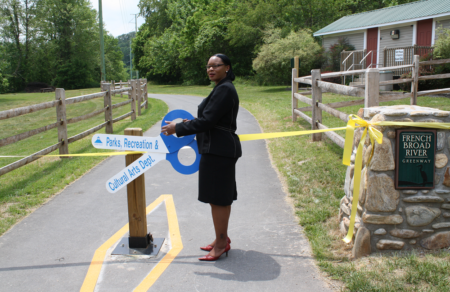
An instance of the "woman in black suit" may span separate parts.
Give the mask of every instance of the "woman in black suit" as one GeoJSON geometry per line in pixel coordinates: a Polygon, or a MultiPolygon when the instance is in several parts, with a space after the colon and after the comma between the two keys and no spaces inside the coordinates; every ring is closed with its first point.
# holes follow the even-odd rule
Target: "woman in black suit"
{"type": "Polygon", "coordinates": [[[167,125],[162,128],[162,132],[166,135],[171,135],[175,133],[179,136],[196,134],[199,153],[202,154],[199,169],[199,201],[211,204],[212,214],[216,238],[211,244],[200,248],[211,252],[198,260],[212,261],[217,260],[224,253],[228,254],[231,242],[227,233],[232,201],[237,199],[237,195],[235,175],[235,166],[238,159],[242,154],[240,141],[235,132],[237,127],[236,122],[239,106],[238,95],[232,82],[235,77],[233,73],[230,59],[222,54],[216,54],[209,59],[206,69],[210,80],[216,84],[209,96],[202,101],[198,108],[198,117],[191,121],[185,120],[181,123],[177,123],[166,121],[167,125]]]}

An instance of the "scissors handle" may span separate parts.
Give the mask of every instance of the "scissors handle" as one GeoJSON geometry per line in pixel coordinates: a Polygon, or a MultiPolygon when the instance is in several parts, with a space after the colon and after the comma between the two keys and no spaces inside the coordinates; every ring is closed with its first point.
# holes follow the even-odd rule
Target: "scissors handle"
{"type": "MultiPolygon", "coordinates": [[[[187,145],[193,141],[195,137],[195,134],[181,137],[176,137],[175,135],[165,136],[162,132],[160,135],[164,142],[167,148],[169,153],[172,153],[178,150],[187,145]]],[[[165,121],[172,121],[179,118],[191,120],[195,118],[188,112],[184,110],[178,109],[170,112],[164,117],[161,124],[161,128],[166,125],[165,121]]]]}
{"type": "MultiPolygon", "coordinates": [[[[166,160],[170,162],[173,168],[180,173],[187,175],[195,173],[199,170],[199,164],[201,156],[198,151],[197,141],[194,139],[195,135],[190,135],[182,137],[177,137],[174,135],[167,136],[160,134],[169,152],[166,156],[166,160]],[[178,152],[183,146],[187,146],[191,148],[195,151],[196,155],[196,159],[193,164],[188,166],[181,164],[178,157],[178,152]]],[[[166,125],[165,121],[172,121],[179,118],[191,120],[195,118],[188,112],[184,110],[178,109],[170,112],[166,115],[162,121],[161,128],[166,125]]]]}
{"type": "Polygon", "coordinates": [[[171,153],[166,154],[166,160],[168,160],[171,164],[174,169],[180,173],[183,174],[187,175],[192,174],[198,171],[199,170],[199,166],[201,155],[198,151],[198,148],[196,140],[194,140],[189,143],[191,144],[186,145],[194,150],[196,154],[196,158],[195,162],[191,165],[187,166],[182,164],[179,160],[178,153],[178,151],[171,153]]]}

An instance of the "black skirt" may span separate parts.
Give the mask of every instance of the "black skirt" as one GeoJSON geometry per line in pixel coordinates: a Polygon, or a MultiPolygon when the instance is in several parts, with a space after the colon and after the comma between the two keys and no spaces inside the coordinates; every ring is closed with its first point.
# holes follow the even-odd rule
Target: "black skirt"
{"type": "Polygon", "coordinates": [[[202,202],[216,205],[227,206],[232,204],[233,200],[237,200],[237,194],[235,174],[235,166],[238,158],[233,158],[209,154],[202,154],[199,167],[199,193],[198,200],[202,202]]]}

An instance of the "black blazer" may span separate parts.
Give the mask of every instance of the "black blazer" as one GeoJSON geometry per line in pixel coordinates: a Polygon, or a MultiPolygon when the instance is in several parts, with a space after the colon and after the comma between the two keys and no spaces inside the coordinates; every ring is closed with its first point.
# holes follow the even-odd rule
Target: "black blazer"
{"type": "Polygon", "coordinates": [[[197,143],[200,154],[208,153],[228,157],[237,158],[242,155],[241,145],[238,137],[235,133],[237,127],[236,122],[239,106],[239,99],[235,88],[230,79],[226,78],[218,83],[209,95],[202,101],[198,107],[197,118],[188,122],[176,124],[176,132],[177,136],[184,136],[193,134],[197,134],[197,143]]]}

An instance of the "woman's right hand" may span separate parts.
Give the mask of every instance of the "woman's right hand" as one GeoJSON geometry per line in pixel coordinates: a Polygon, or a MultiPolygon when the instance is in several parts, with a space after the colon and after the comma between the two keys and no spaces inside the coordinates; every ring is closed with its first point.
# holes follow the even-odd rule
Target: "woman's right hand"
{"type": "Polygon", "coordinates": [[[183,119],[183,122],[187,122],[191,120],[186,119],[183,119]]]}

